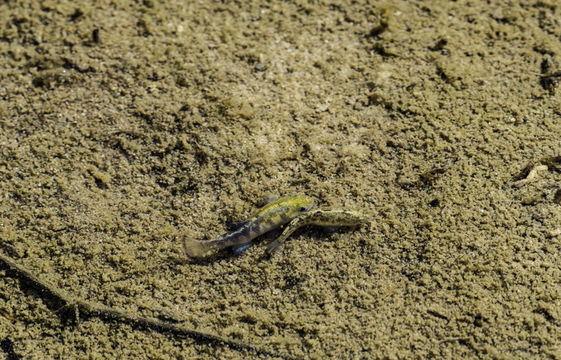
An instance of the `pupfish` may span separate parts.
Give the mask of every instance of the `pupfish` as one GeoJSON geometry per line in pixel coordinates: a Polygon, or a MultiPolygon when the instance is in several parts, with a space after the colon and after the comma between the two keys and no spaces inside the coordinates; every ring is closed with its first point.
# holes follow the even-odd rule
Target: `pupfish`
{"type": "Polygon", "coordinates": [[[262,207],[249,219],[241,223],[239,229],[231,233],[212,240],[199,240],[184,236],[183,245],[185,253],[189,258],[205,258],[213,255],[222,250],[227,248],[240,249],[245,248],[255,238],[263,234],[279,227],[289,222],[296,217],[310,210],[314,205],[314,199],[304,195],[294,195],[281,198],[262,207]]]}
{"type": "Polygon", "coordinates": [[[275,240],[268,244],[265,252],[269,255],[273,254],[286,240],[292,233],[302,226],[313,225],[334,227],[345,226],[355,226],[365,222],[368,218],[363,213],[356,210],[346,209],[331,209],[315,209],[299,216],[292,220],[285,228],[281,235],[275,240]]]}

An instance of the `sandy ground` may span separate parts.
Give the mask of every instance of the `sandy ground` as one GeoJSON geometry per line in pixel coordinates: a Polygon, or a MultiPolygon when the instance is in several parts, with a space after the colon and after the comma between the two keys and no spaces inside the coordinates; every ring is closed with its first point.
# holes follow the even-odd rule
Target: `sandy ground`
{"type": "MultiPolygon", "coordinates": [[[[561,358],[561,224],[559,171],[561,100],[556,86],[561,68],[561,8],[553,1],[513,2],[506,7],[484,1],[369,1],[222,2],[145,0],[87,2],[61,1],[7,1],[0,3],[0,251],[73,297],[111,306],[136,315],[156,317],[260,347],[280,356],[300,358],[561,358]],[[372,219],[359,229],[327,233],[311,228],[299,232],[270,260],[263,258],[263,241],[241,255],[204,263],[190,263],[181,252],[181,236],[214,237],[226,232],[225,222],[243,220],[268,197],[295,193],[313,195],[321,206],[343,206],[365,210],[372,219]],[[525,185],[514,188],[513,183],[524,168],[541,162],[549,165],[525,185]]],[[[112,358],[161,359],[269,357],[92,317],[70,325],[47,306],[44,297],[4,267],[0,271],[0,346],[9,359],[105,359],[112,358]]]]}

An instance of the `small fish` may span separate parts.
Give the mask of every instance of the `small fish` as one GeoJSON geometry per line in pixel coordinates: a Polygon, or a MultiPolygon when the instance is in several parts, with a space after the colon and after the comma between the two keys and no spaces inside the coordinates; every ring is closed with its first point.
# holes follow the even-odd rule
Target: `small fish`
{"type": "Polygon", "coordinates": [[[297,217],[288,224],[281,235],[276,240],[269,243],[266,249],[266,254],[271,255],[277,250],[292,233],[302,226],[313,225],[333,227],[346,226],[355,226],[365,222],[367,218],[364,214],[356,210],[344,209],[315,209],[297,217]]]}
{"type": "Polygon", "coordinates": [[[183,245],[186,255],[190,258],[205,258],[213,255],[219,251],[227,248],[231,248],[238,253],[246,249],[253,239],[265,233],[281,226],[289,222],[296,217],[310,210],[314,205],[314,199],[304,195],[295,195],[281,198],[276,201],[270,203],[258,210],[250,219],[238,224],[239,228],[235,231],[213,240],[199,240],[188,237],[183,238],[183,245]]]}

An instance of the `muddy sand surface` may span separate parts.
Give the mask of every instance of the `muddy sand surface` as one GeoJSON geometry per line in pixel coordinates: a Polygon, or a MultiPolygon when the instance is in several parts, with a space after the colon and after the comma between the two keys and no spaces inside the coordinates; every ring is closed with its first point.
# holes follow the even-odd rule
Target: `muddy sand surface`
{"type": "Polygon", "coordinates": [[[0,252],[44,281],[75,298],[215,335],[256,348],[244,348],[162,332],[85,314],[71,322],[46,294],[2,262],[0,270],[0,356],[12,359],[154,359],[339,358],[561,358],[561,160],[561,94],[556,85],[561,78],[561,7],[555,1],[541,0],[499,6],[500,2],[474,1],[295,1],[223,2],[146,0],[133,2],[5,1],[0,6],[0,252]],[[264,238],[239,256],[192,263],[182,254],[181,239],[187,235],[208,239],[227,232],[226,222],[244,220],[269,197],[297,193],[314,196],[320,207],[348,207],[365,211],[371,219],[359,228],[327,232],[311,227],[295,233],[272,259],[264,258],[264,238]]]}

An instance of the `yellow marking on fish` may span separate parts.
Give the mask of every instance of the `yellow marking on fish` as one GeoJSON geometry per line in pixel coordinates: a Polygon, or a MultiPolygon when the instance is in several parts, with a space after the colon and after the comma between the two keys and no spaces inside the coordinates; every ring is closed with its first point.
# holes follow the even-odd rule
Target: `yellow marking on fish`
{"type": "Polygon", "coordinates": [[[294,195],[285,197],[270,203],[260,209],[236,231],[213,240],[199,240],[188,237],[183,238],[183,245],[186,255],[191,258],[205,258],[211,256],[224,249],[230,247],[239,247],[243,245],[248,244],[255,238],[269,231],[279,227],[289,222],[296,217],[308,211],[314,206],[314,202],[313,198],[303,195],[294,195]]]}
{"type": "Polygon", "coordinates": [[[355,226],[365,222],[367,218],[363,213],[355,210],[345,209],[315,209],[299,216],[292,220],[286,227],[281,235],[267,246],[266,253],[270,255],[276,251],[294,231],[303,226],[309,225],[328,226],[355,226]]]}

